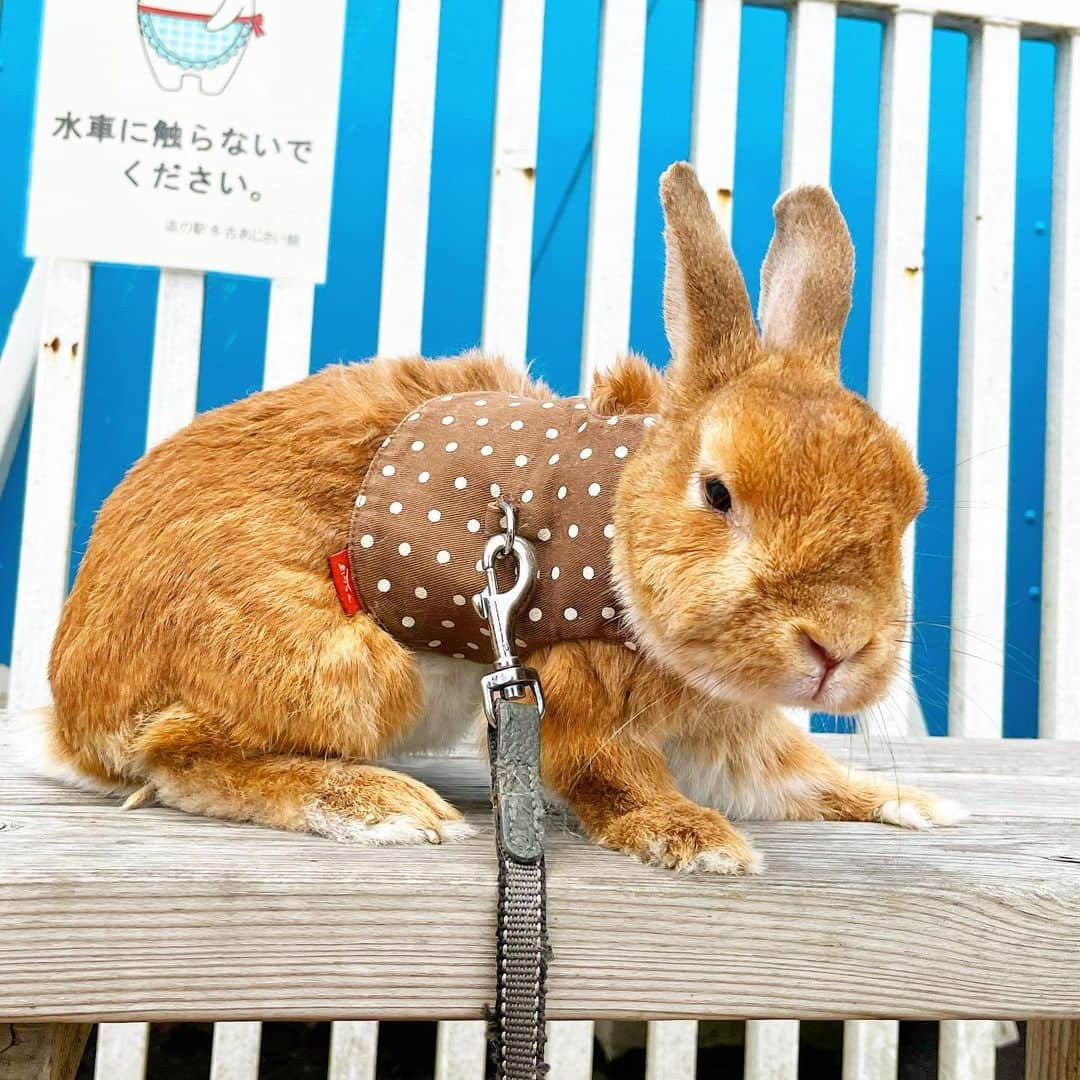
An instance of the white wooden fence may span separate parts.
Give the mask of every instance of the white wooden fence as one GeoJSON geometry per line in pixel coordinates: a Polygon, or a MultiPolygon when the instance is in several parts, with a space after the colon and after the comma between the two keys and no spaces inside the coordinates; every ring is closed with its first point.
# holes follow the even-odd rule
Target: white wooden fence
{"type": "MultiPolygon", "coordinates": [[[[1080,502],[1066,480],[1080,469],[1080,363],[1066,361],[1080,351],[1080,82],[1080,4],[1073,0],[858,0],[795,0],[790,7],[782,173],[784,184],[829,181],[835,27],[838,12],[878,17],[885,21],[869,397],[916,444],[931,38],[934,25],[960,26],[970,35],[958,433],[953,619],[958,627],[980,627],[979,658],[955,641],[951,656],[950,734],[1001,736],[1004,653],[1006,511],[999,493],[1007,489],[1011,319],[1018,69],[1021,34],[1057,41],[1043,597],[1039,728],[1043,736],[1080,738],[1080,686],[1068,667],[1080,646],[1080,560],[1080,502]]],[[[58,259],[35,270],[0,364],[0,481],[6,472],[33,377],[34,408],[14,631],[10,705],[18,709],[47,701],[46,660],[67,584],[90,293],[90,266],[58,259]]],[[[628,346],[646,0],[605,0],[602,17],[582,360],[583,380],[628,346]]],[[[522,362],[525,358],[544,14],[543,0],[503,0],[483,320],[483,346],[522,362]]],[[[399,0],[379,341],[381,353],[416,352],[420,344],[440,0],[399,0]]],[[[720,219],[728,226],[732,215],[741,0],[699,0],[691,154],[720,219]]],[[[146,439],[150,446],[188,422],[195,410],[203,297],[202,274],[161,270],[146,439]]],[[[309,286],[272,283],[263,385],[279,386],[308,374],[313,293],[309,286]]],[[[896,1076],[898,1028],[892,1021],[850,1021],[845,1029],[845,1080],[891,1080],[896,1076]]],[[[757,1021],[748,1026],[746,1073],[749,1080],[795,1080],[799,1026],[793,1021],[757,1021]]],[[[940,1077],[985,1080],[993,1075],[992,1024],[957,1020],[942,1025],[940,1077]]],[[[697,1030],[693,1021],[649,1023],[646,1072],[650,1080],[693,1078],[697,1030]]],[[[484,1026],[475,1022],[440,1023],[435,1074],[438,1080],[476,1080],[484,1074],[484,1026]]],[[[98,1080],[141,1080],[146,1070],[147,1024],[105,1024],[99,1029],[98,1080]]],[[[214,1035],[212,1080],[253,1080],[258,1070],[259,1023],[218,1023],[214,1035]]],[[[333,1026],[330,1080],[374,1078],[377,1024],[342,1021],[333,1026]]],[[[555,1080],[583,1080],[591,1075],[592,1024],[585,1021],[552,1023],[550,1053],[555,1080]]],[[[916,731],[922,722],[915,705],[891,729],[916,731]]],[[[911,540],[906,549],[907,579],[912,580],[911,540]]]]}

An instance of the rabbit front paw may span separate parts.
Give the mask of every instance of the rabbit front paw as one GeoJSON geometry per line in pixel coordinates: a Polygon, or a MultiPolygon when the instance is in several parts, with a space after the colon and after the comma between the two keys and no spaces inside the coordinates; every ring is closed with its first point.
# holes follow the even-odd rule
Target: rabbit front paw
{"type": "Polygon", "coordinates": [[[719,812],[689,803],[672,807],[662,805],[642,807],[614,819],[598,838],[604,846],[620,850],[647,864],[683,871],[740,875],[760,873],[764,866],[762,858],[719,812]]]}
{"type": "Polygon", "coordinates": [[[323,785],[316,798],[306,805],[305,820],[310,832],[339,841],[370,846],[386,846],[454,841],[474,835],[475,829],[463,820],[461,813],[424,783],[406,775],[370,765],[342,764],[323,785]]]}
{"type": "Polygon", "coordinates": [[[894,789],[881,791],[881,800],[871,813],[872,820],[913,830],[927,830],[937,826],[949,826],[957,824],[969,817],[969,812],[961,805],[951,800],[939,798],[913,788],[894,789]]]}

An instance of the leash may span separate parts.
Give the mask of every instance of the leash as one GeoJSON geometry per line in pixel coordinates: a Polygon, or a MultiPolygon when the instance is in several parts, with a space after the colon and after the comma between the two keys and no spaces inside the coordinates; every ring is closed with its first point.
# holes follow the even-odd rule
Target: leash
{"type": "Polygon", "coordinates": [[[498,862],[497,957],[496,998],[489,1029],[497,1080],[537,1080],[548,1074],[544,1058],[546,977],[548,957],[542,799],[540,781],[540,723],[545,707],[537,671],[522,665],[514,650],[513,626],[537,579],[537,563],[531,544],[517,535],[513,506],[504,500],[505,533],[490,537],[482,561],[488,584],[473,600],[480,615],[488,621],[495,655],[494,669],[482,679],[484,712],[487,719],[498,862]],[[498,563],[509,559],[516,564],[516,581],[508,590],[500,591],[496,573],[498,563]]]}

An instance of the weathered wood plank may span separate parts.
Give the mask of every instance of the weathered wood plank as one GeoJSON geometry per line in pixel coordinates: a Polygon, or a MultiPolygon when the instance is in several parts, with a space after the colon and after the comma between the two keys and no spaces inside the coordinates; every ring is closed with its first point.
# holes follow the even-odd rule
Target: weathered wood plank
{"type": "Polygon", "coordinates": [[[567,1020],[550,1022],[547,1026],[546,1058],[550,1067],[550,1075],[568,1080],[591,1080],[593,1068],[594,1025],[592,1021],[567,1020]]]}
{"type": "Polygon", "coordinates": [[[87,1024],[10,1024],[0,1020],[0,1080],[73,1080],[93,1025],[87,1024]]]}
{"type": "Polygon", "coordinates": [[[995,1070],[994,1025],[992,1021],[980,1020],[966,1021],[943,1021],[940,1027],[938,1080],[992,1080],[995,1070]]]}
{"type": "Polygon", "coordinates": [[[744,1072],[748,1080],[798,1080],[799,1032],[797,1022],[786,1020],[766,1020],[747,1023],[747,1031],[744,1072]]]}
{"type": "MultiPolygon", "coordinates": [[[[860,1018],[1068,1017],[1080,1014],[1080,836],[1075,809],[1058,811],[1059,795],[1043,803],[1046,784],[1080,779],[1080,744],[1048,743],[1037,751],[1055,765],[1055,776],[1027,775],[1026,799],[1053,811],[1044,819],[1012,816],[1026,785],[1014,787],[1014,803],[1003,807],[996,789],[1029,747],[910,739],[892,748],[901,781],[930,761],[941,794],[965,793],[975,817],[961,827],[922,834],[851,823],[747,823],[745,829],[766,857],[769,870],[759,879],[676,876],[593,847],[555,821],[549,833],[549,903],[553,952],[550,1018],[850,1017],[856,1001],[860,1018]],[[973,747],[982,763],[982,783],[962,784],[962,764],[973,747]],[[858,919],[837,921],[838,910],[859,912],[858,919]]],[[[117,801],[20,775],[0,745],[0,910],[0,1013],[16,1020],[448,1017],[476,1019],[492,993],[495,866],[482,765],[466,759],[411,764],[466,810],[480,828],[477,838],[437,848],[355,849],[315,838],[196,818],[157,807],[121,814],[117,801]]],[[[881,746],[871,749],[876,761],[890,760],[881,746]]]]}
{"type": "Polygon", "coordinates": [[[99,1026],[96,1047],[94,1080],[144,1080],[146,1072],[149,1037],[149,1023],[130,1022],[124,1023],[103,1024],[99,1026]]]}
{"type": "Polygon", "coordinates": [[[329,1068],[327,1080],[376,1080],[378,1023],[370,1021],[337,1021],[332,1024],[329,1068]]]}
{"type": "Polygon", "coordinates": [[[1080,1080],[1080,1020],[1034,1021],[1028,1023],[1026,1046],[1026,1074],[1029,1080],[1080,1080]]]}
{"type": "Polygon", "coordinates": [[[162,269],[159,275],[147,424],[146,446],[150,448],[188,424],[196,412],[204,305],[204,273],[194,271],[162,269]]]}
{"type": "Polygon", "coordinates": [[[307,283],[273,281],[270,286],[264,366],[263,389],[272,389],[287,385],[307,376],[310,370],[311,335],[314,310],[314,286],[307,283]]]}
{"type": "Polygon", "coordinates": [[[831,0],[798,0],[791,8],[788,27],[781,183],[782,190],[801,184],[825,184],[829,183],[833,100],[836,6],[831,0]]]}
{"type": "Polygon", "coordinates": [[[694,1080],[696,1073],[698,1025],[696,1021],[657,1021],[647,1024],[646,1061],[645,1080],[694,1080]]]}
{"type": "Polygon", "coordinates": [[[210,1073],[210,1080],[258,1080],[261,1036],[261,1023],[248,1021],[244,1022],[223,1022],[214,1024],[210,1073]]]}
{"type": "Polygon", "coordinates": [[[443,1021],[438,1024],[436,1045],[435,1080],[484,1080],[487,1048],[485,1023],[481,1021],[443,1021]]]}
{"type": "Polygon", "coordinates": [[[875,1080],[880,1077],[895,1080],[898,1064],[899,1022],[889,1020],[867,1021],[848,1021],[844,1026],[842,1076],[844,1080],[875,1080]]]}

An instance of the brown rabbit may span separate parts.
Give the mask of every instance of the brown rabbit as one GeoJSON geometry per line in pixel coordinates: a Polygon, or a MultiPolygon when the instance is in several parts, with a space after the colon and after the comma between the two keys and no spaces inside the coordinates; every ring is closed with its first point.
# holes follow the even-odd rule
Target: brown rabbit
{"type": "MultiPolygon", "coordinates": [[[[883,694],[896,665],[907,605],[901,578],[900,538],[924,503],[924,480],[901,438],[838,379],[840,340],[850,303],[854,251],[832,195],[822,188],[796,188],[777,202],[775,235],[763,268],[759,336],[738,267],[689,165],[675,164],[660,181],[668,244],[664,302],[672,359],[664,378],[638,358],[625,358],[595,381],[585,419],[641,412],[656,414],[618,471],[609,565],[596,580],[618,597],[619,641],[577,636],[572,623],[527,658],[540,671],[547,700],[542,740],[544,778],[597,842],[660,865],[688,870],[754,872],[761,860],[724,816],[879,821],[918,828],[957,820],[957,807],[841,767],[782,715],[782,705],[851,713],[883,694]]],[[[188,811],[369,843],[437,841],[467,832],[458,812],[425,784],[372,763],[391,752],[455,742],[477,716],[479,664],[403,643],[366,611],[347,615],[327,571],[327,555],[346,544],[358,489],[370,463],[414,411],[442,396],[495,394],[543,408],[551,392],[498,358],[469,353],[450,360],[399,359],[333,367],[285,389],[258,394],[203,416],[138,462],[101,510],[56,638],[49,672],[56,701],[45,726],[51,759],[66,774],[108,787],[134,789],[188,811]]]]}

